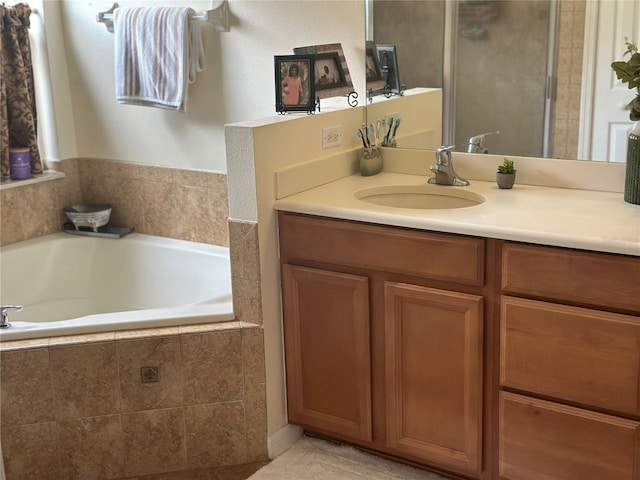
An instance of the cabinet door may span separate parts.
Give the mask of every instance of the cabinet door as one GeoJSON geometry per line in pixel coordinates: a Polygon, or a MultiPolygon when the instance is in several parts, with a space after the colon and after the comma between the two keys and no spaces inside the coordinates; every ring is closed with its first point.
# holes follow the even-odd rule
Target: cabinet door
{"type": "Polygon", "coordinates": [[[290,422],[346,437],[367,441],[371,441],[371,372],[368,279],[364,277],[284,264],[282,270],[282,285],[287,381],[288,414],[290,422]]]}
{"type": "Polygon", "coordinates": [[[505,392],[500,393],[500,420],[499,465],[501,479],[521,480],[637,480],[640,475],[638,468],[638,422],[505,392]]]}
{"type": "Polygon", "coordinates": [[[476,474],[481,472],[482,398],[482,316],[483,297],[397,283],[385,282],[385,343],[387,426],[387,446],[402,454],[408,455],[419,460],[476,474]]]}

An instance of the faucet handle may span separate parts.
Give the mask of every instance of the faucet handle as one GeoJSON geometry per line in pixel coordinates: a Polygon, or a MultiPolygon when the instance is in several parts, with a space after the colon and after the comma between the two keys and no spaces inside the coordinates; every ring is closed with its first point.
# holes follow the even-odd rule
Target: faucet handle
{"type": "Polygon", "coordinates": [[[449,165],[451,161],[451,153],[456,145],[448,145],[446,146],[441,146],[436,149],[436,163],[439,165],[449,165]]]}
{"type": "Polygon", "coordinates": [[[8,311],[10,310],[19,311],[23,311],[23,306],[17,305],[0,305],[0,313],[1,317],[0,324],[0,328],[6,328],[12,326],[8,321],[8,311]]]}

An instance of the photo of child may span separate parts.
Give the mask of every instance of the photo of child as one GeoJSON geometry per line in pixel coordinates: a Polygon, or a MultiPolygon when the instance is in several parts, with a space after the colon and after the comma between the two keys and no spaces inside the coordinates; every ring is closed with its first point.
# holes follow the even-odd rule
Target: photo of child
{"type": "Polygon", "coordinates": [[[309,55],[284,55],[274,57],[275,63],[275,80],[276,110],[280,113],[291,111],[304,111],[309,112],[315,109],[315,87],[313,83],[314,74],[313,67],[313,57],[309,55]]]}
{"type": "Polygon", "coordinates": [[[295,63],[291,63],[288,68],[288,72],[281,82],[283,105],[299,105],[303,94],[302,82],[299,73],[299,66],[295,63]]]}

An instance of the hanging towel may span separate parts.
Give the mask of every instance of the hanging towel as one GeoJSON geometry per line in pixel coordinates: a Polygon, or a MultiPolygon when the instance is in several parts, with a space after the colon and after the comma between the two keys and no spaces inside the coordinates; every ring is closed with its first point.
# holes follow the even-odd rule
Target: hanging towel
{"type": "Polygon", "coordinates": [[[187,7],[129,7],[116,9],[114,15],[116,98],[119,103],[150,106],[168,109],[186,113],[188,92],[188,84],[195,81],[196,73],[204,69],[204,50],[200,28],[200,21],[194,17],[196,11],[187,7]]]}

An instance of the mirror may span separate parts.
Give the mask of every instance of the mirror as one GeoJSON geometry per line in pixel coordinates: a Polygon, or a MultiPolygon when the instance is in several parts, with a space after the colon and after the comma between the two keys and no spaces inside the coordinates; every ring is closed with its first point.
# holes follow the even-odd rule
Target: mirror
{"type": "MultiPolygon", "coordinates": [[[[395,44],[397,51],[400,81],[409,89],[416,87],[443,88],[443,144],[456,144],[455,151],[478,151],[492,154],[622,162],[626,161],[627,136],[633,126],[624,107],[633,97],[633,92],[618,82],[610,66],[612,61],[622,59],[626,36],[633,42],[640,19],[639,0],[366,0],[367,39],[379,44],[395,44]]],[[[398,146],[403,147],[401,135],[398,146]]]]}

